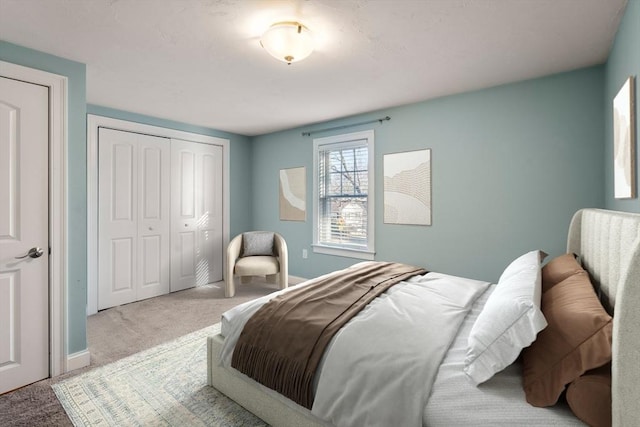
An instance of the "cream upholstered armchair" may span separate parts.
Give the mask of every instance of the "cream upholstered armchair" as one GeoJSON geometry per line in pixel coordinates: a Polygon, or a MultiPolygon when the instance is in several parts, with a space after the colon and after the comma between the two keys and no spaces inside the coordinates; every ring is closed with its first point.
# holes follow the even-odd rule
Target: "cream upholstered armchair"
{"type": "Polygon", "coordinates": [[[235,237],[229,244],[227,248],[226,277],[225,297],[234,297],[235,291],[234,274],[241,277],[242,284],[251,282],[252,276],[265,276],[268,282],[275,283],[278,277],[279,288],[283,289],[288,287],[288,254],[286,242],[282,236],[275,232],[255,231],[241,234],[235,237]]]}

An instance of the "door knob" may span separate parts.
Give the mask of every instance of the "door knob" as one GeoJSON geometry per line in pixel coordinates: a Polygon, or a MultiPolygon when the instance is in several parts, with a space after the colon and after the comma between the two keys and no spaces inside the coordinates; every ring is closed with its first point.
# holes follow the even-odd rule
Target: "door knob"
{"type": "Polygon", "coordinates": [[[23,255],[24,256],[14,257],[17,259],[22,259],[28,257],[26,256],[33,258],[37,258],[43,255],[44,253],[43,249],[38,247],[34,247],[29,250],[27,254],[23,255]]]}

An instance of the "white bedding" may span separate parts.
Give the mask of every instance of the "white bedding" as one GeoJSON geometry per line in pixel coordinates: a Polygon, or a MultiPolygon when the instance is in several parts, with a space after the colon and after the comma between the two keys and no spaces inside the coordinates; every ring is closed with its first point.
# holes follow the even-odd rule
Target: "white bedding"
{"type": "MultiPolygon", "coordinates": [[[[387,426],[391,425],[422,426],[422,414],[440,363],[473,303],[488,287],[489,283],[435,273],[428,273],[397,285],[371,303],[341,329],[333,338],[318,369],[315,400],[311,413],[338,426],[387,426]]],[[[225,338],[221,359],[223,366],[229,367],[233,348],[248,318],[273,295],[236,307],[223,315],[223,331],[225,338]]]]}
{"type": "Polygon", "coordinates": [[[467,338],[475,321],[495,286],[493,284],[474,304],[442,362],[433,387],[432,392],[424,411],[424,425],[431,427],[472,426],[567,426],[585,426],[572,412],[565,403],[549,408],[539,408],[528,405],[522,386],[521,363],[516,362],[497,374],[488,381],[477,387],[470,382],[463,370],[467,347],[467,338]]]}
{"type": "MultiPolygon", "coordinates": [[[[551,408],[536,408],[526,402],[521,383],[521,367],[517,362],[478,387],[474,386],[463,371],[469,332],[495,285],[436,273],[429,273],[393,287],[361,312],[334,337],[319,367],[316,385],[316,398],[312,412],[318,417],[329,420],[334,425],[401,425],[446,426],[471,425],[584,426],[564,404],[551,408]],[[423,380],[424,388],[415,392],[415,386],[419,383],[417,371],[434,369],[426,367],[417,368],[415,357],[407,354],[378,361],[371,359],[363,363],[363,359],[351,356],[352,350],[344,344],[364,334],[360,327],[367,328],[376,341],[369,350],[401,348],[407,340],[406,330],[411,328],[413,333],[423,331],[426,338],[429,331],[440,330],[441,326],[411,317],[410,323],[400,327],[408,313],[398,303],[413,305],[419,311],[427,312],[431,305],[414,304],[418,301],[427,301],[424,295],[415,297],[416,283],[427,279],[450,279],[472,291],[467,296],[469,304],[459,321],[454,318],[449,319],[455,324],[454,332],[444,349],[439,368],[435,368],[435,378],[423,380]],[[388,299],[388,310],[384,310],[382,327],[369,319],[373,314],[370,306],[382,304],[383,299],[388,299]],[[360,362],[376,374],[353,374],[354,369],[360,370],[360,362]],[[361,394],[371,400],[369,405],[358,400],[361,394]],[[396,388],[382,387],[386,382],[396,383],[396,388]],[[358,325],[350,332],[345,332],[352,323],[358,325]],[[389,376],[380,376],[382,365],[389,376]],[[356,365],[343,363],[350,357],[356,365]],[[430,391],[429,381],[434,383],[430,391]]],[[[222,331],[225,341],[220,359],[223,366],[230,368],[233,347],[249,317],[275,295],[296,288],[289,288],[237,306],[223,314],[222,331]]],[[[420,351],[425,341],[421,340],[411,347],[420,351]]],[[[448,298],[444,294],[438,297],[440,306],[448,298]]],[[[449,304],[455,310],[461,310],[459,303],[449,304]]],[[[314,281],[309,281],[297,286],[304,286],[314,281]]]]}
{"type": "Polygon", "coordinates": [[[392,287],[369,304],[337,333],[326,351],[321,370],[317,373],[318,381],[312,414],[337,426],[399,426],[422,426],[422,411],[425,406],[440,364],[467,313],[476,299],[485,291],[489,283],[429,272],[423,276],[417,276],[392,287]]]}

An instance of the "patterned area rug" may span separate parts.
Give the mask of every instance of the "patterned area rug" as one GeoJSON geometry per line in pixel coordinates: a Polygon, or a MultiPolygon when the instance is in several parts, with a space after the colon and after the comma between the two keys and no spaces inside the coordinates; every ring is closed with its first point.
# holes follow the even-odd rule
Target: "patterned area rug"
{"type": "Polygon", "coordinates": [[[169,342],[52,385],[56,395],[75,426],[265,426],[265,423],[211,387],[207,386],[206,337],[219,332],[221,325],[217,324],[169,342]]]}

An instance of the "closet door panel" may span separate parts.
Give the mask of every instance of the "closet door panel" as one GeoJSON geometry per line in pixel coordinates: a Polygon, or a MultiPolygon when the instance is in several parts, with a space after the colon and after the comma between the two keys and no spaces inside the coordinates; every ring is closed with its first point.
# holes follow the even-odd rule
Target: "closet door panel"
{"type": "Polygon", "coordinates": [[[196,237],[194,231],[187,231],[179,233],[179,237],[181,252],[179,268],[179,278],[185,280],[195,280],[196,270],[196,264],[195,260],[196,256],[196,237]]]}
{"type": "Polygon", "coordinates": [[[195,186],[196,180],[196,153],[192,150],[196,147],[191,147],[187,144],[184,144],[179,153],[179,174],[180,214],[180,218],[186,220],[195,220],[196,212],[195,204],[196,194],[196,190],[195,186]]]}
{"type": "Polygon", "coordinates": [[[135,290],[134,257],[134,250],[135,244],[134,239],[128,237],[126,238],[116,238],[111,240],[111,250],[109,255],[111,259],[111,287],[110,292],[113,294],[129,293],[135,290]]]}
{"type": "Polygon", "coordinates": [[[138,174],[139,178],[138,223],[138,233],[139,249],[137,254],[139,279],[136,299],[140,300],[168,293],[170,288],[170,186],[169,182],[170,170],[170,140],[163,138],[145,135],[137,135],[137,144],[139,152],[138,174]]]}
{"type": "Polygon", "coordinates": [[[170,144],[168,139],[164,138],[116,130],[101,128],[99,132],[98,152],[99,200],[98,218],[99,228],[99,258],[98,308],[102,309],[168,293],[170,280],[170,249],[169,245],[170,231],[170,191],[169,184],[170,162],[170,144]]]}
{"type": "Polygon", "coordinates": [[[222,280],[222,147],[173,139],[171,144],[172,154],[172,256],[172,270],[171,291],[175,291],[222,280]]]}
{"type": "Polygon", "coordinates": [[[135,189],[134,188],[134,160],[135,162],[134,147],[128,143],[116,143],[111,146],[112,160],[108,166],[112,181],[112,185],[110,197],[112,208],[111,220],[117,222],[123,221],[128,225],[133,224],[135,211],[134,206],[135,189]]]}
{"type": "Polygon", "coordinates": [[[135,168],[137,164],[135,138],[125,133],[107,129],[99,129],[99,136],[99,247],[99,283],[98,308],[102,309],[131,302],[136,300],[136,282],[135,255],[137,251],[137,207],[134,203],[137,199],[137,181],[135,168]]]}
{"type": "Polygon", "coordinates": [[[168,170],[163,170],[162,157],[162,151],[160,147],[143,147],[141,159],[142,192],[142,219],[147,220],[162,219],[161,210],[162,212],[162,173],[168,173],[168,170]]]}
{"type": "Polygon", "coordinates": [[[198,284],[204,284],[222,280],[222,264],[223,254],[222,241],[223,237],[222,224],[222,150],[220,146],[205,146],[202,158],[202,185],[201,205],[202,219],[199,225],[199,236],[200,246],[203,255],[198,284]]]}
{"type": "Polygon", "coordinates": [[[196,270],[195,266],[197,218],[196,205],[196,190],[197,148],[196,144],[172,139],[171,143],[172,171],[172,184],[171,193],[173,201],[171,205],[172,212],[171,225],[171,283],[170,287],[172,292],[195,286],[196,282],[196,270]]]}
{"type": "Polygon", "coordinates": [[[142,245],[142,253],[143,261],[142,259],[143,270],[142,268],[143,276],[142,285],[147,286],[155,284],[161,281],[161,250],[162,244],[160,236],[146,236],[141,239],[142,245]]]}

